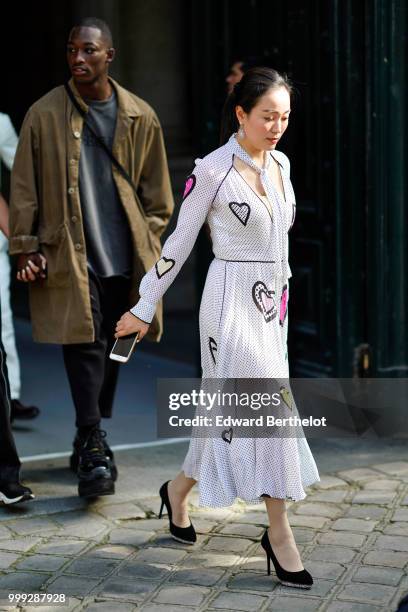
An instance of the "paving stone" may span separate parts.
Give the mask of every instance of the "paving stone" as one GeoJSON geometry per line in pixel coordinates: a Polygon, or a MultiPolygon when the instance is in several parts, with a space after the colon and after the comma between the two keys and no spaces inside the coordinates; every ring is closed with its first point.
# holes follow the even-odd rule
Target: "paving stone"
{"type": "Polygon", "coordinates": [[[407,509],[403,508],[399,508],[393,513],[391,521],[408,521],[408,507],[407,509]]]}
{"type": "Polygon", "coordinates": [[[325,544],[343,546],[353,548],[361,548],[367,540],[367,536],[353,533],[345,532],[337,532],[329,531],[329,532],[318,534],[317,539],[318,544],[325,544]]]}
{"type": "Polygon", "coordinates": [[[94,548],[87,553],[87,557],[102,558],[118,559],[118,560],[127,558],[135,552],[134,547],[130,546],[105,544],[94,548]]]}
{"type": "Polygon", "coordinates": [[[391,524],[384,528],[383,533],[387,535],[395,535],[408,536],[408,523],[406,522],[396,522],[391,524]]]}
{"type": "Polygon", "coordinates": [[[83,512],[72,511],[64,513],[60,513],[53,516],[60,527],[61,530],[59,535],[66,535],[69,537],[76,537],[90,540],[104,534],[110,527],[109,522],[97,515],[90,513],[88,513],[85,517],[83,512]]]}
{"type": "Polygon", "coordinates": [[[401,505],[408,505],[408,496],[407,496],[401,501],[401,505]]]}
{"type": "Polygon", "coordinates": [[[365,556],[362,563],[373,565],[377,565],[390,567],[403,568],[407,565],[408,559],[406,553],[390,551],[391,550],[370,550],[365,556]]]}
{"type": "MultiPolygon", "coordinates": [[[[313,599],[317,597],[326,597],[331,591],[335,587],[336,583],[331,580],[319,579],[315,581],[310,590],[302,589],[302,598],[309,598],[313,599]]],[[[279,584],[276,590],[276,595],[292,594],[294,588],[283,585],[279,584]]]]}
{"type": "MultiPolygon", "coordinates": [[[[117,598],[136,602],[144,600],[146,596],[153,592],[157,586],[154,581],[143,580],[139,578],[127,579],[120,577],[111,577],[105,582],[104,582],[98,592],[98,597],[117,598]]],[[[112,607],[112,611],[116,608],[112,607]]]]}
{"type": "Polygon", "coordinates": [[[237,610],[239,611],[250,612],[258,610],[262,607],[267,600],[267,597],[247,593],[228,591],[223,591],[208,605],[213,609],[237,610]]]}
{"type": "Polygon", "coordinates": [[[343,563],[348,563],[353,560],[356,555],[355,551],[348,548],[344,548],[339,546],[320,545],[315,547],[309,555],[309,559],[319,561],[325,561],[343,563]]]}
{"type": "Polygon", "coordinates": [[[322,603],[320,599],[304,599],[299,597],[289,596],[280,596],[276,597],[272,597],[270,605],[265,610],[269,612],[316,612],[322,603]]]}
{"type": "Polygon", "coordinates": [[[143,563],[131,561],[121,566],[118,572],[118,575],[126,578],[131,578],[135,577],[152,580],[160,580],[166,578],[171,572],[171,568],[167,566],[150,563],[143,563]]]}
{"type": "Polygon", "coordinates": [[[130,503],[118,503],[116,504],[106,505],[99,509],[99,513],[109,519],[142,519],[146,518],[146,513],[140,508],[136,504],[130,503]]]}
{"type": "Polygon", "coordinates": [[[408,475],[408,462],[404,461],[396,461],[398,462],[393,462],[373,465],[373,468],[380,471],[390,475],[397,476],[404,476],[408,475]]]}
{"type": "Polygon", "coordinates": [[[393,568],[363,567],[359,567],[352,577],[352,580],[358,582],[365,582],[382,585],[397,586],[404,574],[402,570],[393,568]]]}
{"type": "Polygon", "coordinates": [[[350,603],[343,601],[336,601],[329,604],[329,605],[325,610],[325,612],[383,612],[383,608],[378,607],[370,604],[364,604],[356,602],[350,603]]]}
{"type": "Polygon", "coordinates": [[[293,533],[297,544],[302,543],[307,543],[312,542],[316,534],[315,533],[312,529],[306,529],[298,528],[294,527],[292,530],[293,533]]]}
{"type": "Polygon", "coordinates": [[[376,521],[367,520],[355,518],[342,518],[336,520],[332,525],[332,530],[345,531],[352,531],[368,533],[373,531],[378,522],[376,521]]]}
{"type": "Polygon", "coordinates": [[[322,490],[316,493],[309,497],[310,501],[316,502],[340,503],[344,501],[349,494],[348,490],[339,490],[333,489],[335,490],[322,490]]]}
{"type": "Polygon", "coordinates": [[[398,493],[391,491],[381,491],[375,490],[371,491],[367,490],[362,490],[364,491],[359,491],[353,496],[352,503],[369,504],[377,504],[379,505],[392,503],[398,493]]]}
{"type": "MultiPolygon", "coordinates": [[[[149,542],[149,546],[151,546],[177,548],[182,550],[186,550],[186,544],[176,541],[168,531],[165,533],[156,533],[155,537],[149,542]]],[[[199,549],[203,543],[207,540],[207,536],[201,534],[197,534],[197,540],[194,544],[194,549],[199,549]]],[[[192,546],[187,545],[187,549],[192,546]]]]}
{"type": "Polygon", "coordinates": [[[328,520],[327,518],[319,516],[315,516],[297,515],[294,514],[289,516],[289,522],[292,527],[298,526],[299,527],[308,527],[316,529],[321,529],[327,524],[328,520]]]}
{"type": "Polygon", "coordinates": [[[139,552],[135,558],[138,562],[153,563],[159,563],[167,565],[171,565],[179,562],[185,558],[187,554],[186,550],[181,550],[169,548],[149,547],[139,552]]]}
{"type": "Polygon", "coordinates": [[[75,540],[70,541],[63,539],[54,539],[40,545],[36,547],[35,552],[40,554],[44,554],[68,556],[75,556],[79,554],[89,546],[89,543],[85,541],[75,540]]]}
{"type": "Polygon", "coordinates": [[[194,523],[194,527],[197,533],[206,534],[207,534],[214,530],[218,525],[219,524],[215,521],[206,520],[202,520],[195,518],[194,523]]]}
{"type": "Polygon", "coordinates": [[[401,484],[399,480],[392,480],[388,478],[379,478],[381,479],[365,482],[363,486],[365,490],[382,490],[395,491],[399,488],[400,484],[401,484]]]}
{"type": "Polygon", "coordinates": [[[237,565],[242,559],[242,557],[232,554],[223,554],[216,552],[195,552],[187,554],[181,567],[184,569],[200,567],[211,568],[228,568],[237,565]]]}
{"type": "Polygon", "coordinates": [[[169,582],[178,582],[186,584],[192,584],[202,586],[213,586],[222,578],[225,572],[221,570],[215,570],[198,568],[194,569],[176,570],[171,576],[169,582]]]}
{"type": "Polygon", "coordinates": [[[86,577],[81,577],[65,575],[61,575],[49,584],[46,586],[46,592],[51,593],[63,593],[68,596],[74,596],[83,597],[89,593],[98,583],[97,579],[86,577]]]}
{"type": "Polygon", "coordinates": [[[249,557],[243,560],[239,567],[240,570],[244,570],[259,571],[266,572],[266,557],[262,550],[258,555],[249,557]]]}
{"type": "MultiPolygon", "coordinates": [[[[11,532],[6,526],[0,525],[0,540],[3,539],[8,539],[10,538],[12,534],[11,532]]],[[[2,544],[0,541],[0,545],[2,544]]]]}
{"type": "Polygon", "coordinates": [[[352,583],[354,584],[345,585],[341,591],[337,595],[338,599],[342,600],[342,599],[359,601],[363,603],[370,603],[376,605],[384,605],[388,603],[394,594],[394,590],[392,587],[375,584],[359,583],[352,583]]]}
{"type": "Polygon", "coordinates": [[[254,512],[236,513],[230,518],[230,522],[247,523],[253,525],[268,526],[269,522],[267,514],[264,510],[263,512],[254,512]]]}
{"type": "Polygon", "coordinates": [[[146,604],[141,608],[142,612],[196,612],[197,608],[195,607],[190,607],[179,605],[171,605],[152,603],[148,603],[150,604],[146,604]]]}
{"type": "Polygon", "coordinates": [[[236,535],[245,537],[250,538],[258,538],[265,530],[264,526],[259,526],[248,524],[242,524],[233,522],[228,524],[221,529],[219,533],[231,535],[236,535]]]}
{"type": "Polygon", "coordinates": [[[377,548],[383,548],[396,551],[401,551],[408,552],[408,537],[401,536],[397,536],[379,535],[375,543],[377,548]]]}
{"type": "Polygon", "coordinates": [[[146,531],[162,531],[168,529],[168,522],[161,519],[152,518],[148,519],[140,519],[132,520],[134,519],[120,520],[116,521],[122,528],[146,531]]]}
{"type": "Polygon", "coordinates": [[[0,541],[0,550],[3,549],[3,550],[19,552],[26,552],[33,548],[37,543],[44,541],[40,538],[32,537],[25,537],[21,538],[17,538],[4,540],[0,541]]]}
{"type": "MultiPolygon", "coordinates": [[[[93,603],[86,607],[86,612],[112,612],[114,609],[114,612],[132,612],[134,609],[134,604],[130,603],[124,603],[116,601],[107,601],[103,602],[98,600],[97,602],[93,603]]],[[[65,612],[65,607],[63,611],[65,612]]]]}
{"type": "Polygon", "coordinates": [[[10,552],[0,552],[0,570],[2,569],[6,569],[11,566],[11,565],[17,561],[17,560],[22,555],[10,552]]]}
{"type": "Polygon", "coordinates": [[[64,569],[64,573],[76,574],[98,578],[99,577],[105,576],[111,572],[117,567],[119,562],[116,560],[105,559],[99,558],[83,556],[72,562],[69,566],[64,569]]]}
{"type": "Polygon", "coordinates": [[[34,554],[26,557],[15,566],[19,570],[26,570],[49,571],[49,572],[58,570],[71,559],[67,557],[34,554]]]}
{"type": "Polygon", "coordinates": [[[356,504],[351,506],[344,516],[344,518],[352,517],[356,518],[360,518],[370,520],[378,520],[384,517],[388,510],[384,507],[373,505],[356,504]]]}
{"type": "Polygon", "coordinates": [[[176,604],[182,602],[185,604],[197,606],[201,604],[204,599],[211,593],[210,589],[204,587],[192,586],[168,586],[166,585],[160,589],[154,598],[155,602],[169,604],[176,604]]]}
{"type": "Polygon", "coordinates": [[[58,526],[52,521],[46,517],[39,517],[37,518],[21,519],[10,521],[8,523],[8,527],[10,527],[15,533],[23,535],[24,534],[30,535],[48,532],[56,532],[59,530],[58,526]]]}
{"type": "Polygon", "coordinates": [[[313,578],[319,579],[322,578],[332,580],[336,580],[345,572],[345,567],[340,564],[324,561],[319,561],[307,560],[305,563],[306,569],[312,574],[313,578]]]}
{"type": "Polygon", "coordinates": [[[22,592],[35,592],[39,591],[42,585],[50,578],[50,574],[29,572],[20,572],[14,571],[0,577],[0,590],[6,591],[10,589],[13,591],[22,592]]]}
{"type": "Polygon", "coordinates": [[[347,482],[339,477],[327,475],[323,475],[320,480],[320,482],[315,483],[313,486],[314,489],[322,489],[324,490],[342,486],[345,487],[347,486],[347,482]]]}
{"type": "Polygon", "coordinates": [[[295,513],[297,514],[311,516],[319,516],[329,518],[336,518],[342,515],[344,511],[344,508],[340,508],[336,506],[323,503],[315,503],[311,502],[301,504],[296,508],[295,513]]]}
{"type": "Polygon", "coordinates": [[[243,552],[247,550],[249,546],[253,544],[251,540],[240,538],[230,537],[216,536],[212,536],[205,545],[203,549],[207,550],[238,552],[243,552]]]}
{"type": "Polygon", "coordinates": [[[200,508],[200,511],[194,510],[190,511],[189,513],[191,520],[195,517],[206,520],[210,520],[220,522],[227,520],[234,520],[235,513],[229,508],[200,508]]]}
{"type": "Polygon", "coordinates": [[[348,481],[357,482],[358,483],[370,480],[378,480],[379,477],[381,477],[379,473],[373,469],[369,468],[353,468],[353,469],[342,471],[338,473],[338,475],[348,481]]]}
{"type": "Polygon", "coordinates": [[[265,570],[265,574],[258,574],[251,572],[242,572],[232,576],[228,582],[228,588],[233,589],[238,589],[255,591],[270,592],[276,588],[278,582],[276,576],[268,576],[265,570]]]}
{"type": "Polygon", "coordinates": [[[109,543],[113,544],[117,544],[126,546],[141,547],[154,537],[155,533],[153,532],[142,530],[138,531],[134,530],[130,530],[122,528],[118,528],[111,531],[109,535],[109,543]]]}

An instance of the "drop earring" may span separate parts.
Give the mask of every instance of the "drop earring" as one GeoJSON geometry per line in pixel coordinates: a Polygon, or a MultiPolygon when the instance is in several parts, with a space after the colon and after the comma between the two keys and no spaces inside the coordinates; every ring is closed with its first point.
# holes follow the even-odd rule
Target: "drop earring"
{"type": "Polygon", "coordinates": [[[245,137],[245,132],[244,128],[242,124],[241,123],[238,132],[238,136],[240,139],[244,139],[245,137]]]}

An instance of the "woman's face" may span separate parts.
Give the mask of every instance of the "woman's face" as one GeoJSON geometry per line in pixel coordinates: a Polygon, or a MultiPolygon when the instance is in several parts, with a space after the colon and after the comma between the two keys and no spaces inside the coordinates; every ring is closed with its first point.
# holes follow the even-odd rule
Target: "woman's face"
{"type": "Polygon", "coordinates": [[[236,112],[238,120],[243,127],[245,132],[245,140],[254,148],[260,150],[270,150],[274,149],[287,128],[289,119],[290,110],[290,95],[286,87],[272,88],[263,95],[248,114],[243,111],[242,107],[236,106],[236,112]]]}

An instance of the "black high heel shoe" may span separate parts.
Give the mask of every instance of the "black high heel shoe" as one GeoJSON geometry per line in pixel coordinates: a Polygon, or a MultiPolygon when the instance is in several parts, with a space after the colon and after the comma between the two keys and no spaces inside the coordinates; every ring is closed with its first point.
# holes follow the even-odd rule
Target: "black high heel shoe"
{"type": "Polygon", "coordinates": [[[271,558],[273,563],[277,577],[282,584],[288,586],[306,589],[310,589],[313,583],[313,579],[309,572],[304,569],[300,571],[290,572],[282,568],[277,559],[272,549],[268,535],[268,530],[266,530],[261,540],[261,544],[267,555],[267,572],[269,576],[271,572],[270,564],[271,558]]]}
{"type": "Polygon", "coordinates": [[[168,490],[168,485],[170,481],[166,481],[161,487],[159,492],[161,499],[161,506],[159,514],[159,518],[162,518],[163,508],[165,504],[168,513],[170,533],[174,539],[182,543],[189,544],[193,544],[196,542],[197,538],[195,530],[191,522],[189,527],[184,528],[176,526],[172,521],[172,511],[169,499],[168,490]]]}

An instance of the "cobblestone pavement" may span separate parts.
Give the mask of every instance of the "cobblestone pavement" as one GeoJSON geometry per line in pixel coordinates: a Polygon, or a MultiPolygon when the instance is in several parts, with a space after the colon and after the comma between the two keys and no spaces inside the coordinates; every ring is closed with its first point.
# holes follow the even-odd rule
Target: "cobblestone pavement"
{"type": "Polygon", "coordinates": [[[167,519],[157,519],[159,496],[139,496],[137,488],[131,486],[131,473],[125,473],[125,493],[103,498],[87,506],[73,495],[71,503],[56,503],[48,509],[38,500],[22,508],[0,511],[0,591],[4,593],[10,589],[27,592],[64,593],[71,598],[68,607],[25,607],[24,610],[74,610],[127,612],[134,609],[152,612],[230,611],[359,612],[394,611],[401,597],[408,592],[408,461],[396,461],[347,470],[323,476],[321,482],[309,489],[307,499],[289,505],[290,519],[305,567],[312,573],[315,583],[310,591],[300,591],[279,585],[274,575],[267,577],[265,556],[258,542],[267,522],[263,504],[249,506],[241,503],[225,509],[200,509],[195,505],[197,498],[192,496],[191,517],[199,535],[197,544],[191,547],[179,544],[167,536],[167,519]]]}

